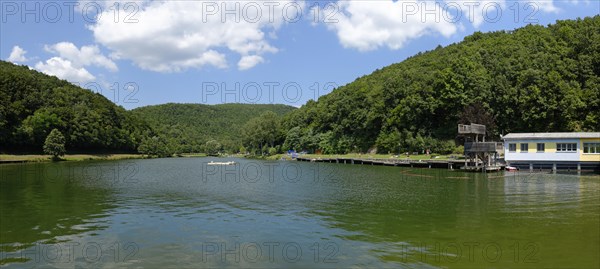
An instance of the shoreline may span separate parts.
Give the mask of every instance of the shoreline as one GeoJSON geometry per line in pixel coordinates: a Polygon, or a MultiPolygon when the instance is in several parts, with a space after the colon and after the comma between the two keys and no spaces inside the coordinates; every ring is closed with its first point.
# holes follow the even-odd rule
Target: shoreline
{"type": "MultiPolygon", "coordinates": [[[[64,154],[58,162],[65,162],[97,160],[114,160],[137,159],[146,159],[157,158],[155,157],[149,157],[146,155],[138,154],[106,153],[108,154],[101,153],[96,154],[64,154]]],[[[37,154],[0,154],[0,165],[4,164],[25,163],[56,162],[52,160],[51,155],[37,154]]],[[[205,157],[206,157],[206,154],[183,154],[180,156],[174,156],[169,158],[205,157]]]]}
{"type": "MultiPolygon", "coordinates": [[[[431,158],[431,155],[418,154],[407,157],[403,155],[371,154],[358,154],[353,153],[349,154],[302,154],[298,157],[322,159],[323,158],[369,158],[399,160],[448,160],[449,155],[442,155],[437,158],[431,158]]],[[[91,154],[66,154],[57,162],[72,161],[106,160],[141,159],[150,159],[159,157],[151,157],[142,154],[116,153],[99,153],[91,154]]],[[[51,159],[51,155],[39,154],[0,154],[0,164],[23,163],[55,162],[51,159]]],[[[291,159],[289,155],[283,153],[264,157],[238,154],[234,154],[218,157],[235,157],[251,159],[276,160],[286,159],[289,160],[291,159]]],[[[175,155],[167,158],[205,157],[209,155],[202,153],[186,153],[188,154],[175,155]]]]}

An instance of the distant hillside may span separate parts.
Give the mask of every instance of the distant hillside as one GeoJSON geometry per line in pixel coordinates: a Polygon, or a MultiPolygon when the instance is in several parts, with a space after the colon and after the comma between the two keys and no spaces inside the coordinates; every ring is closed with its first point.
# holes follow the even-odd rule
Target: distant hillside
{"type": "Polygon", "coordinates": [[[116,105],[103,96],[73,85],[63,80],[32,70],[25,66],[20,66],[0,60],[0,151],[19,151],[26,150],[41,151],[45,139],[52,129],[57,128],[65,135],[67,150],[90,150],[135,151],[142,138],[150,132],[148,125],[136,118],[121,107],[116,105]]]}
{"type": "Polygon", "coordinates": [[[421,150],[441,141],[455,138],[459,122],[475,122],[489,124],[490,136],[498,138],[498,134],[512,132],[564,131],[600,131],[600,15],[592,18],[562,21],[548,27],[532,25],[516,30],[487,33],[478,32],[465,38],[462,42],[416,55],[402,62],[376,71],[313,101],[288,115],[284,125],[288,132],[287,147],[312,150],[320,149],[327,153],[355,151],[364,151],[375,147],[381,152],[392,152],[421,150]]]}
{"type": "Polygon", "coordinates": [[[214,105],[192,104],[178,104],[170,103],[161,105],[141,107],[130,111],[135,115],[146,120],[159,135],[166,138],[172,146],[180,147],[179,151],[186,152],[203,150],[203,145],[210,140],[215,140],[231,151],[236,152],[241,145],[242,138],[242,127],[251,119],[259,116],[267,111],[271,111],[280,116],[292,111],[296,108],[291,106],[276,104],[226,104],[214,105]]]}

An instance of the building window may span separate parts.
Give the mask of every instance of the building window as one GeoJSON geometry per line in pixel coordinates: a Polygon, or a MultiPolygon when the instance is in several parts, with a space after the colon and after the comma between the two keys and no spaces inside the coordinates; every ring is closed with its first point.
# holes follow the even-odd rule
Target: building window
{"type": "Polygon", "coordinates": [[[509,146],[509,152],[516,152],[516,145],[515,143],[511,143],[507,146],[509,146]]]}
{"type": "Polygon", "coordinates": [[[557,143],[557,152],[576,152],[577,150],[577,143],[557,143]]]}
{"type": "Polygon", "coordinates": [[[545,143],[537,143],[537,152],[544,152],[545,150],[545,143]]]}
{"type": "Polygon", "coordinates": [[[522,143],[521,142],[520,147],[521,152],[528,152],[528,143],[522,143]]]}
{"type": "Polygon", "coordinates": [[[583,143],[583,153],[594,154],[600,154],[600,143],[583,143]]]}

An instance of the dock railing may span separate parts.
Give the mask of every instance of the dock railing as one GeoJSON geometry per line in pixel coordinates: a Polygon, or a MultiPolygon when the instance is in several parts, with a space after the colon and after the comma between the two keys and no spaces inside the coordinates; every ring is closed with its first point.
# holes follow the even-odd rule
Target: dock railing
{"type": "Polygon", "coordinates": [[[459,124],[458,127],[458,133],[461,134],[478,134],[485,135],[486,131],[486,125],[474,124],[467,125],[459,124]]]}
{"type": "Polygon", "coordinates": [[[495,142],[467,142],[464,144],[464,148],[465,154],[470,153],[495,152],[499,152],[499,145],[497,144],[500,144],[500,150],[502,146],[501,143],[495,142]]]}

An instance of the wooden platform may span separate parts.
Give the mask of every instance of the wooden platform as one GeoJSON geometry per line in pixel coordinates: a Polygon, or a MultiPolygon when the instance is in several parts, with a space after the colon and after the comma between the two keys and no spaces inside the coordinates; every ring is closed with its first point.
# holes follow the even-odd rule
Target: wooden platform
{"type": "Polygon", "coordinates": [[[477,172],[486,170],[484,171],[489,172],[495,172],[499,171],[504,170],[505,167],[503,166],[484,166],[486,167],[481,166],[477,167],[473,166],[464,166],[459,169],[462,169],[468,171],[475,171],[477,172]]]}
{"type": "MultiPolygon", "coordinates": [[[[393,159],[375,159],[369,158],[365,159],[351,158],[311,158],[297,157],[296,161],[313,162],[347,164],[373,165],[384,166],[416,167],[419,168],[442,168],[451,170],[464,168],[465,164],[465,160],[421,160],[417,161],[413,160],[393,159]]],[[[504,169],[504,166],[496,166],[492,167],[488,167],[485,171],[498,171],[504,169]]],[[[466,171],[481,171],[480,166],[479,169],[466,169],[466,171]]],[[[469,168],[475,164],[470,164],[469,168]]]]}

